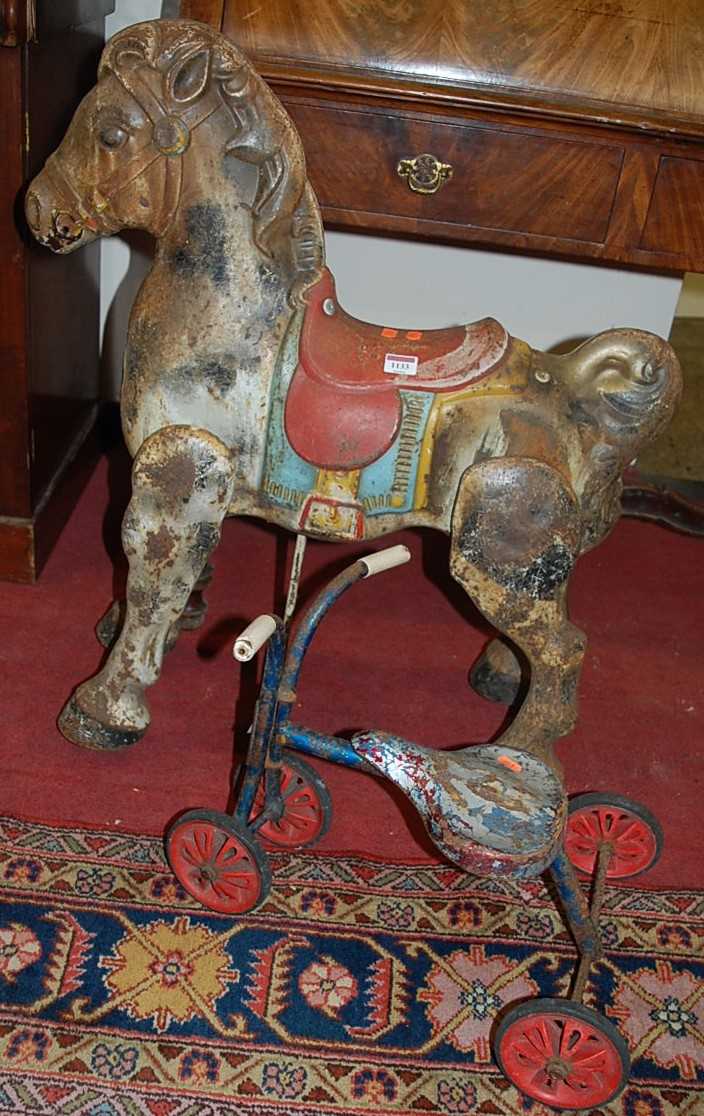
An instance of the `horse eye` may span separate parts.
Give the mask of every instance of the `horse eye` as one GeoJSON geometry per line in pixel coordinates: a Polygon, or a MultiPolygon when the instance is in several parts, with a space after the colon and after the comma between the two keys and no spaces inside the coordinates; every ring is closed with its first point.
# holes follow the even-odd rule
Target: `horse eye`
{"type": "Polygon", "coordinates": [[[99,140],[102,146],[110,150],[116,149],[122,146],[128,138],[128,134],[126,130],[118,125],[110,125],[102,128],[99,134],[99,140]]]}

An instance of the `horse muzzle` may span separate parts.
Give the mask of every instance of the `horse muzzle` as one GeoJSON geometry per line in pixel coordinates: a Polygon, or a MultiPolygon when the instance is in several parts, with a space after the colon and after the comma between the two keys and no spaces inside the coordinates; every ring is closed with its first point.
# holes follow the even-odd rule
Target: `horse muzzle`
{"type": "Polygon", "coordinates": [[[25,213],[28,225],[34,237],[43,245],[60,254],[65,254],[95,238],[95,234],[90,233],[83,224],[70,210],[53,207],[47,211],[43,209],[36,194],[30,190],[25,201],[25,213]]]}
{"type": "Polygon", "coordinates": [[[94,240],[98,230],[91,230],[87,225],[84,214],[77,212],[78,208],[72,200],[64,199],[54,188],[44,170],[31,183],[25,199],[25,215],[30,231],[39,242],[56,253],[65,254],[94,240]]]}

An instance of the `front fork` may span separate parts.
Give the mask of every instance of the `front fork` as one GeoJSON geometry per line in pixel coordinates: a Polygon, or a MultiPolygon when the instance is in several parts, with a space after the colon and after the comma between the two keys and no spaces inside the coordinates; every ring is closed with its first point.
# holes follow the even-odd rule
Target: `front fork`
{"type": "Polygon", "coordinates": [[[256,832],[268,819],[278,820],[282,810],[280,790],[281,764],[281,750],[276,731],[278,697],[286,647],[286,631],[279,617],[271,617],[276,626],[268,642],[261,685],[255,709],[245,761],[238,773],[238,785],[236,792],[235,818],[256,832]],[[251,825],[249,821],[262,775],[265,781],[265,808],[251,825]]]}

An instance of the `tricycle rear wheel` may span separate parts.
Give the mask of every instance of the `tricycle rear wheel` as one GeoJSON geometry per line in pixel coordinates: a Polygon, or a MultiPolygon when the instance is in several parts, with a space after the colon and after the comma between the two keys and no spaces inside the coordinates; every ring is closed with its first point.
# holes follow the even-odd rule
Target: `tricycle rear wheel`
{"type": "Polygon", "coordinates": [[[507,1011],[498,1025],[493,1043],[495,1058],[503,1074],[521,1093],[552,1108],[583,1111],[607,1104],[621,1093],[627,1083],[630,1072],[630,1058],[626,1043],[614,1025],[602,1015],[580,1003],[556,998],[542,998],[518,1004],[507,1011]]]}
{"type": "Polygon", "coordinates": [[[595,867],[600,844],[607,842],[613,846],[607,870],[607,879],[624,879],[643,873],[656,863],[662,851],[663,833],[658,821],[647,808],[620,795],[598,792],[592,792],[576,796],[570,800],[564,843],[565,851],[572,864],[581,872],[591,875],[595,867]]]}

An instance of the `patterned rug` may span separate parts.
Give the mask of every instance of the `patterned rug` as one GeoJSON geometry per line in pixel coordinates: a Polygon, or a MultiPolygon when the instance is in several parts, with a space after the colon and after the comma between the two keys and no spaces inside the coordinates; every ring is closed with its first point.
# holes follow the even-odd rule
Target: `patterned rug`
{"type": "MultiPolygon", "coordinates": [[[[490,1061],[490,1030],[500,1007],[527,996],[565,994],[573,968],[574,948],[541,882],[522,886],[470,878],[449,866],[400,866],[315,854],[273,855],[274,888],[264,908],[236,921],[204,913],[171,879],[158,838],[51,827],[0,818],[0,1112],[43,1116],[234,1116],[389,1114],[476,1114],[548,1116],[544,1106],[523,1100],[490,1061]]],[[[623,1096],[593,1116],[700,1116],[704,1111],[704,894],[656,891],[609,889],[602,916],[607,955],[594,971],[586,1002],[601,1003],[627,1039],[634,1059],[631,1082],[623,1096]]]]}

